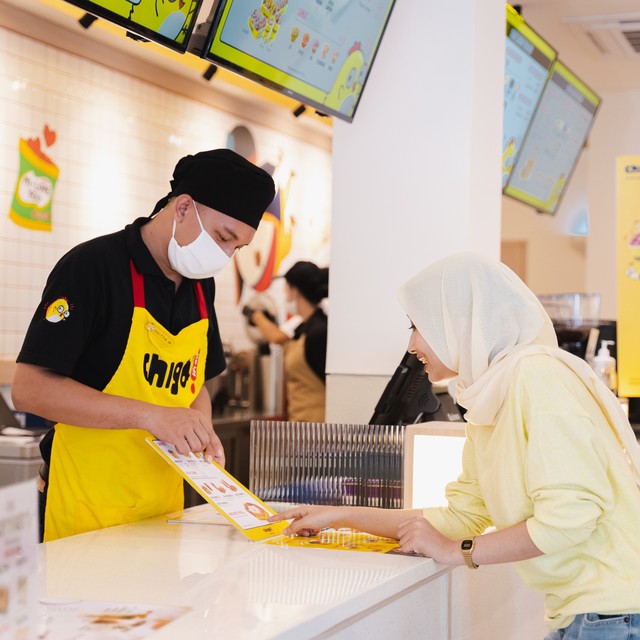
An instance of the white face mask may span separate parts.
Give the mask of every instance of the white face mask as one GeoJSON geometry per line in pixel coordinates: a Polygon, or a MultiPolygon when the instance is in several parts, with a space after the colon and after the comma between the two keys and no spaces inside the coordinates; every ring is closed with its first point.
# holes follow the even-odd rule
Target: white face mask
{"type": "Polygon", "coordinates": [[[289,315],[293,316],[298,314],[298,308],[297,304],[295,300],[288,300],[286,303],[286,310],[289,315]]]}
{"type": "Polygon", "coordinates": [[[224,268],[231,259],[205,230],[194,202],[194,208],[201,231],[197,238],[186,246],[180,246],[175,239],[176,222],[174,218],[172,236],[168,246],[168,258],[172,268],[186,278],[195,279],[202,279],[212,277],[224,268]]]}

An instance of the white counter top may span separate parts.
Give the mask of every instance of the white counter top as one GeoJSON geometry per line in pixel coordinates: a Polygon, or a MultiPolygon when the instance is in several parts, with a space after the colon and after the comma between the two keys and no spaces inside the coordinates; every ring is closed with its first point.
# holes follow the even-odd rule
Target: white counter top
{"type": "MultiPolygon", "coordinates": [[[[190,606],[191,611],[155,634],[154,639],[197,640],[207,638],[260,639],[283,638],[311,638],[325,633],[338,635],[356,620],[378,612],[391,602],[432,582],[435,589],[431,604],[424,603],[430,619],[440,631],[435,637],[448,637],[447,606],[449,570],[429,559],[361,552],[283,547],[252,543],[230,525],[168,524],[165,516],[141,522],[105,529],[47,543],[39,546],[40,597],[111,601],[135,604],[190,606]]],[[[415,618],[423,618],[415,611],[415,601],[411,605],[415,618]]]]}

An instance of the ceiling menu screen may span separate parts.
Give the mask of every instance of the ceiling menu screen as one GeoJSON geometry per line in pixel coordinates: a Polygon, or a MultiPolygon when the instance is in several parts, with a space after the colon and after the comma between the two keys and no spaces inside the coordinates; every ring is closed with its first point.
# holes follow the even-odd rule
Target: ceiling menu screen
{"type": "Polygon", "coordinates": [[[505,70],[502,157],[502,188],[506,185],[531,119],[540,98],[552,64],[556,57],[556,51],[524,24],[519,17],[508,13],[505,59],[505,70]]]}
{"type": "Polygon", "coordinates": [[[542,95],[508,182],[505,193],[521,200],[545,212],[554,213],[584,144],[600,103],[600,98],[595,94],[561,63],[556,61],[542,95]]]}
{"type": "Polygon", "coordinates": [[[275,87],[347,116],[353,115],[393,4],[393,0],[266,0],[251,2],[237,0],[225,4],[220,13],[218,26],[209,46],[208,57],[215,61],[225,61],[239,69],[246,70],[275,87]]]}

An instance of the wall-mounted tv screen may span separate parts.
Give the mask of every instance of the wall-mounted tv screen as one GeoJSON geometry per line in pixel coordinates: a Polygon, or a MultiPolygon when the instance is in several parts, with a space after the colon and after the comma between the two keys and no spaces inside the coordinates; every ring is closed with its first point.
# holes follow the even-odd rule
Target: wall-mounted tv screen
{"type": "Polygon", "coordinates": [[[504,193],[532,206],[542,212],[555,213],[583,148],[599,107],[601,99],[560,61],[556,60],[554,64],[508,181],[504,193]]]}
{"type": "Polygon", "coordinates": [[[505,187],[518,154],[528,127],[542,93],[552,65],[557,56],[556,51],[529,27],[515,10],[507,5],[504,100],[503,136],[502,149],[502,187],[505,187]]]}
{"type": "Polygon", "coordinates": [[[302,102],[325,114],[352,122],[395,0],[221,0],[213,17],[212,26],[201,55],[215,64],[229,69],[302,102]]]}
{"type": "Polygon", "coordinates": [[[94,0],[66,0],[72,4],[95,16],[117,24],[132,33],[147,40],[158,43],[181,53],[185,52],[203,0],[94,0]]]}

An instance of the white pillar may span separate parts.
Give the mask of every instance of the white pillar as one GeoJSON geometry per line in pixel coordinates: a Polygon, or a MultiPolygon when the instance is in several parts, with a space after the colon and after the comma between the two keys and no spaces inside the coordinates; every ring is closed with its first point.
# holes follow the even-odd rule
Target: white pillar
{"type": "Polygon", "coordinates": [[[396,288],[422,267],[457,250],[474,250],[499,258],[500,234],[501,184],[500,170],[504,71],[505,3],[499,0],[426,1],[422,0],[397,0],[353,123],[334,121],[333,150],[333,198],[331,252],[329,341],[327,363],[327,421],[369,422],[376,400],[405,351],[409,335],[407,321],[396,299],[396,288]]]}

